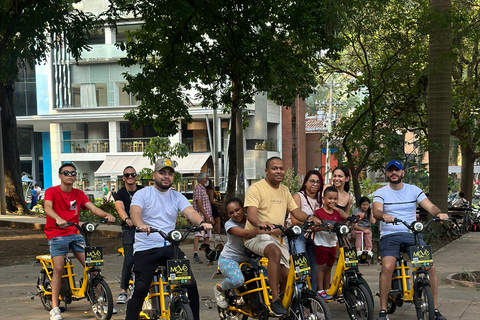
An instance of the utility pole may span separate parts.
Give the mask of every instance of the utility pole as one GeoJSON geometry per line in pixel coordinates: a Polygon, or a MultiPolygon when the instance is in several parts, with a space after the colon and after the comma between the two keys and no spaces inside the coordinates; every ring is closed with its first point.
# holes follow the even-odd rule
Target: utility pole
{"type": "Polygon", "coordinates": [[[4,167],[3,146],[2,117],[1,115],[2,109],[0,106],[0,215],[6,215],[6,207],[5,186],[5,182],[4,167]]]}
{"type": "Polygon", "coordinates": [[[328,119],[327,126],[327,131],[328,137],[327,135],[326,150],[326,156],[325,175],[325,184],[329,183],[330,179],[330,165],[331,159],[330,144],[330,140],[329,136],[332,130],[332,107],[333,85],[333,78],[332,76],[331,83],[329,90],[328,111],[327,115],[328,119]]]}

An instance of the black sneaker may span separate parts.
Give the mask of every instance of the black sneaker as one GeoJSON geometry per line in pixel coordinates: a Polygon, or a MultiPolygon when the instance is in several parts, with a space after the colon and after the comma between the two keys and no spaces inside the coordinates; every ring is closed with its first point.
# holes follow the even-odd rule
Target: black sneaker
{"type": "Polygon", "coordinates": [[[388,314],[385,310],[381,310],[377,319],[378,320],[389,320],[388,314]]]}
{"type": "Polygon", "coordinates": [[[434,312],[435,314],[435,320],[447,320],[439,311],[438,309],[433,310],[436,312],[434,312]]]}
{"type": "Polygon", "coordinates": [[[283,316],[288,314],[287,310],[284,308],[279,298],[271,303],[271,311],[274,315],[278,317],[283,316]]]}

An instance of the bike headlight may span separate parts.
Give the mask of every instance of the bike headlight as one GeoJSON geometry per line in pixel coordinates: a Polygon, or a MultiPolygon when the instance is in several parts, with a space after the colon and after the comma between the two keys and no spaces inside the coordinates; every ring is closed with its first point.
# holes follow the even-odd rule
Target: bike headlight
{"type": "Polygon", "coordinates": [[[182,237],[182,235],[180,231],[174,230],[170,232],[170,238],[174,241],[180,241],[182,237]]]}
{"type": "Polygon", "coordinates": [[[302,231],[300,227],[296,225],[292,227],[292,231],[294,235],[298,236],[300,235],[302,231]]]}
{"type": "Polygon", "coordinates": [[[417,221],[413,223],[413,229],[417,232],[419,232],[423,231],[424,227],[423,223],[419,221],[417,221]]]}
{"type": "Polygon", "coordinates": [[[84,229],[88,232],[93,232],[95,229],[95,225],[92,223],[86,223],[84,228],[86,228],[84,229]]]}
{"type": "Polygon", "coordinates": [[[343,225],[341,226],[340,226],[339,230],[340,234],[344,235],[349,233],[349,229],[348,226],[344,225],[343,225]]]}

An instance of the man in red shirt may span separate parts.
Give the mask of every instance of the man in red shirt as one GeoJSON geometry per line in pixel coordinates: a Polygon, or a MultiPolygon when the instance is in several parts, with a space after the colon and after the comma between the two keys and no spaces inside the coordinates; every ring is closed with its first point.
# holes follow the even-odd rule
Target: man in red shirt
{"type": "Polygon", "coordinates": [[[64,266],[64,257],[71,249],[81,264],[85,267],[85,242],[82,236],[78,234],[78,229],[74,226],[66,227],[67,221],[79,224],[79,212],[80,208],[84,210],[88,209],[94,214],[103,218],[107,218],[109,222],[114,222],[116,217],[98,208],[90,201],[83,191],[73,188],[77,173],[74,165],[70,163],[65,163],[59,167],[59,177],[61,181],[60,185],[48,188],[45,193],[44,204],[44,209],[47,216],[44,231],[47,237],[53,264],[52,291],[52,308],[50,315],[50,320],[61,320],[60,310],[58,307],[61,282],[64,266]]]}

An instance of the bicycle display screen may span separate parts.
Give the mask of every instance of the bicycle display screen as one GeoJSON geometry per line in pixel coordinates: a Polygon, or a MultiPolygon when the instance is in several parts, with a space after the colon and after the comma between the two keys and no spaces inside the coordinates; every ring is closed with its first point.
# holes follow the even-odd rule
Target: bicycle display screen
{"type": "Polygon", "coordinates": [[[345,267],[357,267],[358,265],[358,260],[355,247],[345,247],[344,249],[344,253],[345,267]]]}
{"type": "Polygon", "coordinates": [[[103,256],[102,247],[94,247],[88,246],[86,247],[85,248],[85,263],[87,267],[102,266],[103,266],[103,256]]]}
{"type": "Polygon", "coordinates": [[[298,277],[310,274],[310,268],[308,260],[305,252],[301,253],[292,255],[292,259],[295,272],[297,277],[298,277]]]}
{"type": "Polygon", "coordinates": [[[183,285],[191,283],[191,276],[190,261],[186,259],[179,260],[167,260],[167,275],[169,284],[174,285],[183,285]]]}
{"type": "Polygon", "coordinates": [[[412,245],[410,254],[412,266],[415,267],[426,267],[433,266],[433,261],[432,250],[430,245],[426,245],[424,246],[420,246],[416,247],[412,245]]]}

